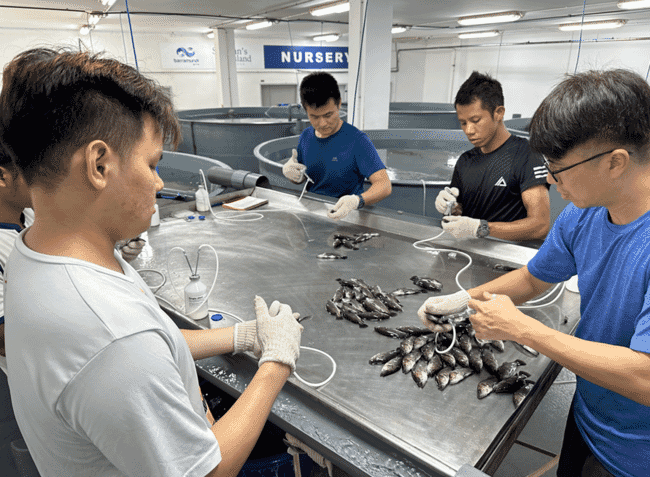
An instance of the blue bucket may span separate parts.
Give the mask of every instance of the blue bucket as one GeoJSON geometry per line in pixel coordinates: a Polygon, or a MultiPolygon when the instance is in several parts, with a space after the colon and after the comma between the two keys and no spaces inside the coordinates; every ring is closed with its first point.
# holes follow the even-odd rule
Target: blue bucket
{"type": "MultiPolygon", "coordinates": [[[[295,477],[293,465],[293,456],[287,453],[283,453],[268,457],[254,460],[248,460],[244,465],[237,477],[295,477]]],[[[309,476],[314,465],[310,457],[305,454],[300,454],[300,465],[302,476],[309,476]]]]}

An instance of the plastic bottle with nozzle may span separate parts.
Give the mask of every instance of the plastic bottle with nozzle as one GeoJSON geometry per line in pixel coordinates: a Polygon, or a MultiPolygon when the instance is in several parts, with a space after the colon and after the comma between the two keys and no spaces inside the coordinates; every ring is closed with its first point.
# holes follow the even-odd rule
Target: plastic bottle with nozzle
{"type": "Polygon", "coordinates": [[[185,300],[185,314],[195,320],[199,320],[208,317],[207,288],[200,280],[200,276],[196,274],[190,275],[190,283],[184,288],[185,300]]]}
{"type": "Polygon", "coordinates": [[[155,211],[152,215],[150,225],[152,227],[159,226],[160,224],[160,219],[159,208],[158,204],[154,204],[155,211]]]}
{"type": "Polygon", "coordinates": [[[203,184],[200,184],[195,194],[196,202],[196,210],[199,212],[206,212],[210,210],[210,202],[209,195],[203,184]]]}

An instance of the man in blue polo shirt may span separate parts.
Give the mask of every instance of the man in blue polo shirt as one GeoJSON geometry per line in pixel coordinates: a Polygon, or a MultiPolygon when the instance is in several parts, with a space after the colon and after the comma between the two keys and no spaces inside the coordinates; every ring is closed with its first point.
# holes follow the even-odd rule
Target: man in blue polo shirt
{"type": "Polygon", "coordinates": [[[346,216],[350,211],[379,202],[391,193],[391,183],[385,168],[374,146],[366,134],[341,119],[339,113],[341,102],[340,90],[334,76],[324,72],[315,72],[304,78],[300,87],[301,103],[306,111],[312,127],[305,129],[300,136],[298,147],[283,167],[283,174],[294,183],[301,183],[306,179],[305,173],[314,183],[309,190],[314,193],[331,196],[340,199],[328,213],[329,218],[340,219],[346,216]],[[371,182],[370,188],[364,192],[363,187],[365,178],[371,182]]]}
{"type": "Polygon", "coordinates": [[[641,76],[626,70],[581,72],[564,80],[542,102],[530,122],[531,147],[546,156],[547,181],[555,185],[563,198],[571,201],[557,219],[543,245],[526,266],[473,289],[427,300],[417,314],[426,325],[426,313],[443,314],[468,307],[478,311],[471,318],[477,338],[511,340],[530,346],[576,374],[577,378],[576,392],[569,412],[557,475],[561,477],[576,476],[648,476],[650,460],[650,87],[641,76]],[[581,319],[574,336],[561,333],[524,314],[515,307],[576,274],[579,280],[581,319]]]}

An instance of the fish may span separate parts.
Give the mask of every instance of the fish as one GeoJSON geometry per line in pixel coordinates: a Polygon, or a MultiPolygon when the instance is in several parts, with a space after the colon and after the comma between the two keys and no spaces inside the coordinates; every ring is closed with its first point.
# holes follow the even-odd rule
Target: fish
{"type": "Polygon", "coordinates": [[[367,311],[363,312],[359,312],[357,313],[359,317],[364,319],[367,320],[382,320],[389,319],[390,315],[385,313],[377,312],[372,312],[367,311]]]}
{"type": "Polygon", "coordinates": [[[477,387],[477,395],[478,399],[482,399],[492,393],[495,385],[499,382],[499,379],[493,376],[492,376],[480,382],[477,387]]]}
{"type": "Polygon", "coordinates": [[[359,248],[354,242],[353,240],[349,240],[341,239],[341,242],[344,247],[353,250],[358,250],[359,248]]]}
{"type": "Polygon", "coordinates": [[[335,252],[325,252],[318,255],[317,254],[317,258],[327,260],[343,259],[347,259],[347,256],[339,254],[335,252]]]}
{"type": "Polygon", "coordinates": [[[380,300],[373,298],[365,298],[362,303],[365,308],[369,311],[375,311],[383,313],[390,314],[390,310],[380,300]]]}
{"type": "Polygon", "coordinates": [[[335,302],[329,299],[326,303],[326,308],[329,313],[333,315],[338,319],[342,319],[342,314],[341,309],[337,306],[335,302]]]}
{"type": "Polygon", "coordinates": [[[531,376],[530,374],[524,371],[521,371],[517,374],[513,375],[506,379],[500,381],[494,385],[493,393],[514,393],[525,385],[526,378],[531,376]]]}
{"type": "Polygon", "coordinates": [[[410,336],[406,338],[401,342],[400,346],[404,354],[405,355],[409,354],[413,349],[413,345],[415,340],[415,336],[410,336]]]}
{"type": "Polygon", "coordinates": [[[519,389],[513,393],[513,402],[516,408],[522,403],[525,398],[530,392],[534,386],[535,382],[530,380],[526,380],[524,386],[519,389]]]}
{"type": "Polygon", "coordinates": [[[455,369],[457,363],[455,358],[452,354],[448,353],[439,353],[440,358],[441,357],[442,361],[446,363],[446,365],[450,367],[451,369],[455,369]]]}
{"type": "Polygon", "coordinates": [[[338,248],[342,245],[342,241],[340,239],[336,238],[335,238],[332,243],[332,245],[334,248],[338,248]]]}
{"type": "Polygon", "coordinates": [[[505,350],[505,345],[503,341],[499,340],[489,340],[488,342],[490,346],[491,346],[495,349],[500,352],[504,352],[505,350]]]}
{"type": "Polygon", "coordinates": [[[405,332],[409,334],[409,335],[418,336],[426,334],[430,334],[431,332],[432,331],[427,328],[422,327],[418,327],[411,325],[402,325],[404,326],[399,326],[395,329],[405,332]]]}
{"type": "Polygon", "coordinates": [[[500,380],[505,380],[516,374],[517,374],[517,366],[527,365],[525,361],[518,359],[515,360],[510,362],[504,362],[498,367],[496,375],[498,376],[500,380]]]}
{"type": "Polygon", "coordinates": [[[373,356],[369,359],[369,364],[373,365],[376,364],[384,364],[394,358],[401,355],[401,348],[396,348],[396,349],[378,353],[373,356]]]}
{"type": "Polygon", "coordinates": [[[402,362],[402,370],[404,374],[408,374],[414,367],[420,358],[421,358],[422,354],[419,350],[413,350],[413,351],[404,356],[402,362]]]}
{"type": "Polygon", "coordinates": [[[449,353],[453,355],[456,361],[457,365],[467,368],[469,367],[469,359],[468,357],[461,349],[454,346],[449,352],[449,353]]]}
{"type": "Polygon", "coordinates": [[[442,361],[438,355],[433,355],[435,356],[428,361],[426,369],[429,377],[433,377],[435,373],[436,373],[441,370],[444,366],[442,362],[442,361]]]}
{"type": "Polygon", "coordinates": [[[414,276],[410,278],[415,285],[426,290],[433,291],[442,291],[443,287],[442,283],[435,279],[423,277],[414,276]]]}
{"type": "Polygon", "coordinates": [[[476,373],[480,373],[483,368],[483,361],[481,356],[481,352],[479,348],[475,348],[470,351],[468,358],[469,360],[469,365],[471,369],[473,369],[476,373]]]}
{"type": "Polygon", "coordinates": [[[351,299],[345,298],[341,300],[340,305],[342,309],[348,309],[355,312],[365,312],[366,310],[359,302],[351,298],[349,298],[351,299]]]}
{"type": "Polygon", "coordinates": [[[449,384],[451,385],[456,384],[465,379],[465,378],[474,374],[474,371],[468,368],[460,368],[454,370],[450,372],[449,377],[449,384]]]}
{"type": "Polygon", "coordinates": [[[497,375],[497,371],[499,367],[498,362],[492,351],[488,348],[482,348],[481,355],[484,366],[487,370],[489,372],[493,375],[497,375]]]}
{"type": "Polygon", "coordinates": [[[299,323],[303,323],[302,322],[312,318],[312,316],[311,315],[307,315],[305,316],[296,318],[299,323]]]}
{"type": "Polygon", "coordinates": [[[448,367],[445,367],[439,371],[435,376],[436,381],[438,387],[441,391],[445,389],[449,383],[450,375],[452,368],[448,367]]]}
{"type": "Polygon", "coordinates": [[[426,359],[430,361],[436,356],[435,349],[435,343],[431,342],[428,342],[428,343],[421,347],[420,350],[423,354],[426,359]]]}
{"type": "Polygon", "coordinates": [[[402,361],[402,356],[400,355],[386,362],[383,366],[380,372],[380,377],[384,377],[394,373],[401,369],[402,361]]]}
{"type": "Polygon", "coordinates": [[[381,326],[374,326],[374,330],[380,334],[392,338],[404,339],[408,337],[408,334],[398,330],[381,326]]]}
{"type": "Polygon", "coordinates": [[[350,310],[344,308],[342,312],[344,318],[353,323],[357,324],[360,328],[364,328],[368,326],[363,319],[362,319],[355,313],[350,310]]]}
{"type": "Polygon", "coordinates": [[[339,232],[335,232],[333,235],[333,238],[341,240],[354,240],[355,237],[352,235],[347,234],[339,232]]]}
{"type": "Polygon", "coordinates": [[[523,345],[515,341],[512,341],[513,345],[521,352],[530,356],[535,357],[539,356],[539,352],[532,348],[526,345],[523,345]]]}
{"type": "Polygon", "coordinates": [[[337,281],[342,285],[346,287],[353,288],[356,286],[356,283],[350,280],[342,278],[337,278],[336,281],[337,281]]]}
{"type": "Polygon", "coordinates": [[[341,287],[337,289],[332,298],[333,303],[334,302],[338,302],[341,301],[344,296],[344,291],[342,287],[341,287]]]}
{"type": "Polygon", "coordinates": [[[461,349],[468,355],[471,353],[472,349],[472,344],[470,336],[466,334],[461,334],[457,336],[458,343],[461,349]]]}
{"type": "Polygon", "coordinates": [[[403,309],[402,305],[399,302],[396,298],[388,294],[383,294],[379,296],[379,300],[386,306],[390,309],[397,311],[402,311],[403,309]]]}
{"type": "Polygon", "coordinates": [[[423,292],[422,289],[400,288],[390,293],[391,295],[396,296],[403,296],[419,294],[423,292]]]}
{"type": "Polygon", "coordinates": [[[492,268],[495,270],[507,272],[513,271],[518,269],[518,268],[510,266],[503,264],[497,264],[492,268]]]}
{"type": "Polygon", "coordinates": [[[419,388],[424,388],[428,380],[429,376],[427,368],[428,366],[428,361],[420,359],[413,368],[411,372],[413,378],[419,388]]]}
{"type": "Polygon", "coordinates": [[[414,342],[414,349],[419,349],[434,339],[435,335],[431,333],[426,335],[421,335],[417,337],[416,338],[414,342]]]}

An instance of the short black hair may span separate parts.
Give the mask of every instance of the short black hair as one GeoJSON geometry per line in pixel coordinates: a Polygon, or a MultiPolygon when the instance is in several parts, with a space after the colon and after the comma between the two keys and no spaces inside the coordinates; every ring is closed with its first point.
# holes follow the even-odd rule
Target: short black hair
{"type": "Polygon", "coordinates": [[[454,104],[464,106],[471,104],[477,100],[481,101],[482,107],[493,115],[497,107],[504,106],[504,98],[501,83],[487,75],[474,71],[466,81],[461,86],[456,96],[454,104]]]}
{"type": "Polygon", "coordinates": [[[301,82],[300,89],[300,97],[303,108],[307,105],[313,108],[318,108],[324,106],[332,99],[338,105],[341,99],[340,91],[336,79],[330,74],[326,72],[314,72],[305,77],[301,82]]]}
{"type": "Polygon", "coordinates": [[[135,68],[112,59],[107,59],[85,52],[37,48],[18,54],[4,69],[2,91],[0,95],[0,140],[29,185],[36,183],[52,188],[62,181],[69,169],[69,160],[74,152],[94,140],[104,140],[123,160],[143,135],[145,115],[151,117],[166,141],[176,147],[181,138],[180,126],[169,95],[156,83],[140,74],[135,68]]]}
{"type": "MultiPolygon", "coordinates": [[[[530,146],[551,160],[561,159],[572,149],[594,139],[622,146],[634,147],[639,152],[650,144],[650,85],[639,75],[626,69],[614,69],[610,70],[592,70],[569,76],[556,86],[542,102],[532,117],[530,125],[530,146]]],[[[631,156],[638,162],[644,163],[645,152],[631,156]]]]}

